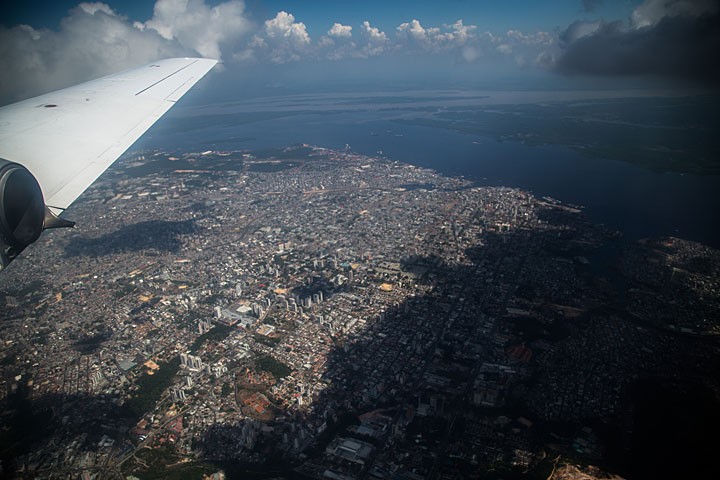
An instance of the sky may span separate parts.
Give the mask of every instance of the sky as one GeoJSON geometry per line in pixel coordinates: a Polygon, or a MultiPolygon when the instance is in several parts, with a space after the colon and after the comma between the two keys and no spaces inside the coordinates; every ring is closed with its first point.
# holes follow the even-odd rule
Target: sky
{"type": "MultiPolygon", "coordinates": [[[[428,24],[453,24],[459,17],[486,30],[501,29],[545,29],[565,26],[578,18],[594,20],[604,17],[611,18],[626,18],[641,0],[627,0],[603,2],[596,1],[584,2],[580,0],[543,1],[531,0],[448,0],[441,1],[397,0],[390,1],[368,0],[362,2],[351,0],[249,0],[244,2],[247,15],[259,23],[274,16],[278,11],[285,11],[293,14],[306,25],[310,34],[321,34],[328,30],[334,22],[358,25],[367,19],[385,29],[391,29],[401,23],[415,19],[428,24]]],[[[57,28],[61,19],[80,2],[76,0],[5,0],[0,8],[0,22],[7,27],[25,23],[34,27],[57,28]]],[[[104,2],[116,12],[133,20],[145,21],[153,15],[154,2],[145,0],[110,1],[104,2]]],[[[213,7],[225,2],[214,0],[204,2],[207,6],[213,7]]]]}
{"type": "Polygon", "coordinates": [[[5,0],[0,6],[0,105],[171,56],[200,56],[220,59],[223,65],[213,73],[219,89],[258,90],[264,88],[303,89],[373,84],[374,88],[436,87],[491,88],[506,85],[521,88],[610,88],[655,86],[716,88],[720,81],[720,68],[716,59],[720,51],[719,2],[715,0],[460,0],[431,1],[413,0],[376,1],[316,0],[178,0],[79,2],[75,1],[5,0]]]}

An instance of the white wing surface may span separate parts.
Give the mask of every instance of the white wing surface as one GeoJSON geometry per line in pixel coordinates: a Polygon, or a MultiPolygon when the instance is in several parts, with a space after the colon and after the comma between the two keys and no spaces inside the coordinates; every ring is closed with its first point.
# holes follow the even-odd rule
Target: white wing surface
{"type": "Polygon", "coordinates": [[[23,165],[37,180],[43,193],[45,204],[56,213],[66,208],[84,191],[185,93],[216,64],[216,60],[197,58],[172,58],[84,83],[0,108],[0,158],[23,165]]]}

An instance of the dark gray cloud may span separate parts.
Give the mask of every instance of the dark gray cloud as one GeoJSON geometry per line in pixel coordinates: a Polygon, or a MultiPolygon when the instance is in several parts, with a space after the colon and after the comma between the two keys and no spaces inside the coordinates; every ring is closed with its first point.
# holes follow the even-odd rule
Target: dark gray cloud
{"type": "Polygon", "coordinates": [[[622,21],[608,22],[575,22],[559,36],[563,46],[554,66],[557,71],[567,74],[612,75],[649,75],[708,82],[720,86],[720,64],[717,60],[720,56],[720,15],[716,12],[708,12],[697,15],[686,14],[666,15],[653,22],[647,22],[638,26],[625,27],[622,21]]]}
{"type": "Polygon", "coordinates": [[[582,1],[585,11],[589,12],[594,11],[594,10],[598,5],[602,4],[603,0],[584,0],[582,1]]]}

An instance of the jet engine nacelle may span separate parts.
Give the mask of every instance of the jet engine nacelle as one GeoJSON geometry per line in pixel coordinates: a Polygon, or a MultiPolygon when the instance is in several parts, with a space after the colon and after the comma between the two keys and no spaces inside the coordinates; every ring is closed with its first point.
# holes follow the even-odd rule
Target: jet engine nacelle
{"type": "Polygon", "coordinates": [[[13,260],[23,249],[38,239],[44,229],[74,225],[74,223],[61,219],[53,214],[45,205],[42,191],[36,179],[24,166],[4,159],[0,159],[0,270],[13,260]]]}

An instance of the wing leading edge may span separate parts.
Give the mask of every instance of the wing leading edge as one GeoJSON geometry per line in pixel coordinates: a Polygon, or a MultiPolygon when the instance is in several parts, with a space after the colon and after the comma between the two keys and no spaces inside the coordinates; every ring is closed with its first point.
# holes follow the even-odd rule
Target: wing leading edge
{"type": "MultiPolygon", "coordinates": [[[[8,212],[8,195],[17,189],[10,184],[8,170],[14,163],[25,168],[36,180],[48,209],[45,227],[52,226],[52,219],[47,216],[64,210],[79,196],[126,150],[216,64],[217,60],[198,58],[172,58],[97,79],[0,108],[0,176],[0,203],[0,227],[5,235],[5,242],[0,241],[1,255],[8,256],[5,251],[12,242],[14,228],[37,213],[26,215],[22,212],[8,212]]],[[[0,269],[7,263],[0,260],[0,269]]],[[[21,178],[19,172],[14,178],[21,178]]]]}

